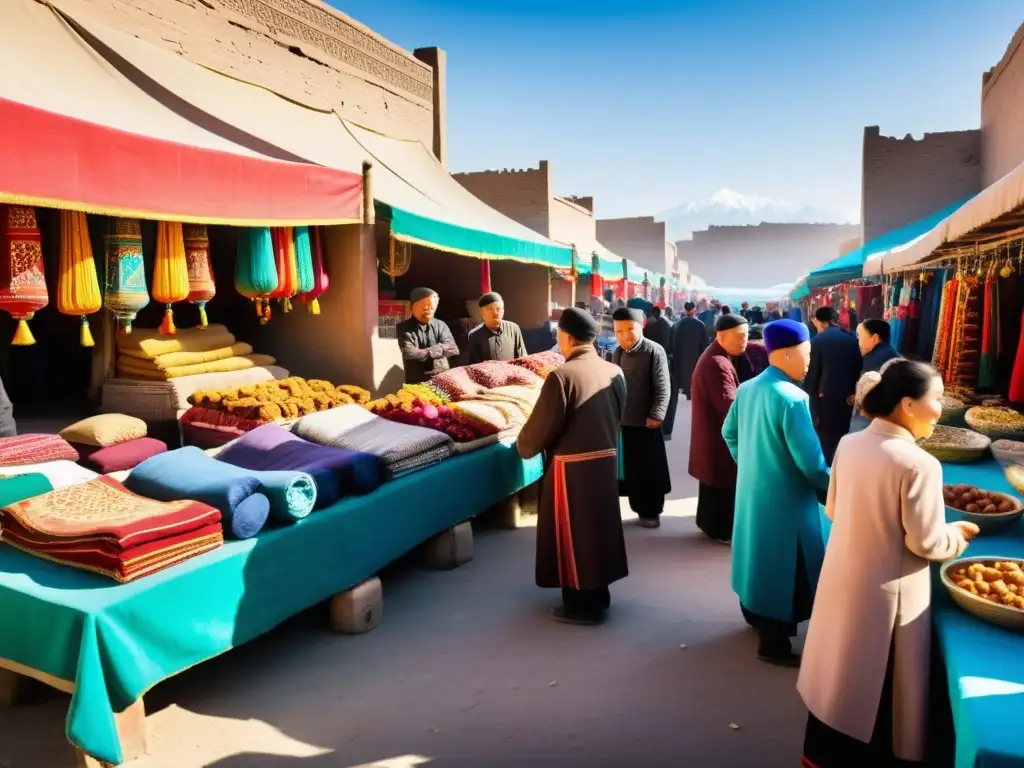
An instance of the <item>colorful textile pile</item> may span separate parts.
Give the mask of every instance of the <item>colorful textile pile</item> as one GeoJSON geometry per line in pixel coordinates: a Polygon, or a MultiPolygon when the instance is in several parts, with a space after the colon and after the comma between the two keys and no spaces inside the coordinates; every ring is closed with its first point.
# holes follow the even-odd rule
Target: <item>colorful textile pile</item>
{"type": "Polygon", "coordinates": [[[366,409],[376,415],[394,422],[431,429],[448,435],[454,442],[465,443],[499,432],[503,425],[494,425],[468,414],[455,410],[455,403],[449,403],[424,385],[406,385],[396,394],[379,399],[365,405],[366,409]]]}
{"type": "Polygon", "coordinates": [[[284,379],[220,390],[205,390],[196,392],[188,399],[191,405],[221,412],[248,420],[267,422],[283,419],[292,419],[312,413],[351,404],[361,405],[370,402],[370,393],[361,388],[348,385],[336,385],[324,380],[290,377],[284,379]]]}
{"type": "Polygon", "coordinates": [[[19,549],[56,562],[108,576],[120,582],[128,582],[164,569],[220,546],[223,542],[220,511],[208,504],[189,500],[162,502],[136,495],[112,478],[100,477],[87,483],[49,492],[8,505],[0,512],[3,522],[3,539],[19,549]]]}
{"type": "Polygon", "coordinates": [[[254,429],[226,446],[216,455],[218,460],[249,470],[292,470],[307,473],[312,477],[317,489],[317,508],[328,506],[345,496],[366,494],[376,489],[383,480],[383,466],[379,457],[368,453],[361,453],[320,445],[306,441],[279,425],[267,424],[254,429]]]}
{"type": "Polygon", "coordinates": [[[66,428],[59,434],[79,452],[81,465],[103,474],[131,469],[144,460],[167,450],[167,445],[163,442],[147,436],[147,424],[140,419],[122,414],[110,413],[86,418],[66,428]]]}
{"type": "Polygon", "coordinates": [[[206,449],[222,446],[264,425],[265,421],[244,418],[225,412],[199,406],[193,406],[180,416],[179,422],[183,435],[185,445],[195,446],[206,449]]]}
{"type": "MultiPolygon", "coordinates": [[[[164,368],[158,362],[138,359],[127,356],[119,357],[116,364],[117,372],[121,377],[149,380],[163,380],[210,373],[224,373],[274,365],[277,359],[272,356],[263,354],[250,354],[229,356],[214,360],[164,368]]],[[[200,357],[203,353],[197,353],[200,357]]]]}
{"type": "Polygon", "coordinates": [[[560,365],[564,364],[565,360],[563,356],[557,352],[551,351],[544,351],[530,355],[511,361],[515,365],[523,367],[545,380],[549,373],[560,365]]]}
{"type": "Polygon", "coordinates": [[[377,455],[381,458],[389,478],[402,476],[440,462],[454,453],[454,443],[448,435],[432,429],[401,423],[378,417],[362,406],[348,405],[304,416],[293,425],[292,431],[301,438],[318,444],[377,455]]]}
{"type": "Polygon", "coordinates": [[[431,382],[431,386],[452,400],[457,401],[471,397],[485,390],[512,385],[540,387],[543,382],[542,378],[525,366],[496,361],[490,361],[452,369],[434,377],[431,382]]]}

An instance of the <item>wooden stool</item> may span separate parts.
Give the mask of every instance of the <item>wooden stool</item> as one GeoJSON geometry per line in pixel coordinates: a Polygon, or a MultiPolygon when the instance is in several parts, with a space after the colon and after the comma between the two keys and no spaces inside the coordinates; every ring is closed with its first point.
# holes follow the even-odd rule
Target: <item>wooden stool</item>
{"type": "Polygon", "coordinates": [[[440,570],[451,570],[473,560],[473,536],[472,527],[469,522],[464,522],[438,535],[423,545],[423,561],[427,567],[440,570]]]}
{"type": "Polygon", "coordinates": [[[345,634],[362,634],[370,631],[378,626],[382,613],[382,585],[380,579],[375,576],[342,593],[335,595],[330,602],[330,625],[334,631],[345,634]]]}

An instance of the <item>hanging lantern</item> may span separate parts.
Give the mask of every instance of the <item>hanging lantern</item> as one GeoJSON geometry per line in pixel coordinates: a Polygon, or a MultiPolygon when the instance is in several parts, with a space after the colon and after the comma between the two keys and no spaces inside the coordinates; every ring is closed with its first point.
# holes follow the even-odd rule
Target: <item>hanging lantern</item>
{"type": "Polygon", "coordinates": [[[297,290],[300,300],[305,303],[307,294],[312,291],[315,284],[315,279],[310,227],[294,227],[294,235],[297,271],[297,290]]]}
{"type": "Polygon", "coordinates": [[[323,250],[322,232],[319,227],[308,228],[312,257],[313,287],[308,291],[302,294],[300,298],[304,302],[309,302],[309,314],[320,315],[320,309],[318,298],[328,290],[330,283],[330,279],[325,264],[323,250]]]}
{"type": "Polygon", "coordinates": [[[235,270],[235,287],[238,292],[255,302],[257,314],[265,324],[270,318],[270,308],[269,297],[278,287],[278,278],[274,255],[273,239],[270,228],[238,229],[238,247],[235,270]]]}
{"type": "Polygon", "coordinates": [[[10,205],[0,205],[0,307],[17,321],[17,327],[11,343],[18,346],[35,345],[35,340],[28,325],[34,314],[48,304],[48,294],[42,257],[41,239],[34,208],[10,205]]]}
{"type": "Polygon", "coordinates": [[[199,328],[206,328],[208,324],[206,304],[215,297],[216,289],[210,258],[208,233],[206,225],[189,225],[183,225],[183,237],[189,284],[188,301],[197,305],[199,312],[199,328]]]}
{"type": "Polygon", "coordinates": [[[591,263],[590,284],[590,296],[599,298],[603,296],[603,282],[600,273],[600,260],[596,253],[592,255],[591,263]]]}
{"type": "Polygon", "coordinates": [[[58,285],[57,310],[63,314],[81,317],[80,341],[82,346],[91,348],[95,344],[90,329],[87,316],[100,310],[103,304],[89,235],[86,213],[62,210],[60,214],[61,238],[58,285]]]}
{"type": "MultiPolygon", "coordinates": [[[[277,288],[270,294],[269,298],[280,300],[283,311],[287,312],[291,310],[291,298],[297,294],[298,279],[297,259],[292,227],[276,227],[271,229],[274,250],[275,264],[278,280],[277,288]]],[[[269,311],[266,316],[269,320],[269,311]]]]}
{"type": "Polygon", "coordinates": [[[110,228],[106,240],[105,283],[104,305],[115,318],[119,333],[130,334],[133,321],[139,311],[148,305],[150,299],[147,290],[140,223],[138,219],[116,218],[110,221],[110,228]]]}
{"type": "Polygon", "coordinates": [[[160,333],[171,335],[177,333],[173,318],[173,304],[187,299],[189,295],[189,274],[185,251],[182,226],[180,223],[159,221],[157,225],[157,240],[154,264],[153,297],[157,302],[165,304],[165,314],[160,327],[160,333]]]}

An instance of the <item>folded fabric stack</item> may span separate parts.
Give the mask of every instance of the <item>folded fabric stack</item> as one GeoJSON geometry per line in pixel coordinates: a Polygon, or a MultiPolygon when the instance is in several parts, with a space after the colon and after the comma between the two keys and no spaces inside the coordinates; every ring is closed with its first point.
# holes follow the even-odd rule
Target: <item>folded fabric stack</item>
{"type": "Polygon", "coordinates": [[[454,444],[451,437],[439,431],[419,426],[406,424],[382,418],[360,406],[347,405],[339,408],[304,416],[292,426],[293,433],[310,442],[357,452],[374,454],[380,457],[389,478],[395,478],[440,462],[454,454],[454,444]]]}
{"type": "Polygon", "coordinates": [[[365,494],[377,489],[385,477],[381,458],[373,454],[356,452],[309,442],[276,424],[267,424],[253,430],[224,447],[215,457],[219,460],[251,471],[290,470],[308,473],[316,485],[316,507],[330,506],[344,496],[365,494]]]}
{"type": "Polygon", "coordinates": [[[183,413],[179,419],[184,445],[200,447],[204,449],[220,447],[263,425],[263,421],[244,418],[220,411],[198,406],[193,406],[183,413]]]}
{"type": "Polygon", "coordinates": [[[444,396],[423,385],[406,385],[396,393],[366,404],[366,409],[380,417],[403,424],[428,428],[446,434],[457,443],[470,443],[498,432],[503,428],[503,424],[493,423],[456,410],[455,405],[444,396]]]}
{"type": "Polygon", "coordinates": [[[127,415],[110,413],[93,416],[72,424],[61,431],[60,436],[69,442],[77,450],[82,465],[101,474],[131,469],[147,458],[167,451],[166,443],[147,436],[147,425],[141,419],[127,415]]]}
{"type": "Polygon", "coordinates": [[[0,479],[11,479],[32,474],[39,474],[45,477],[54,489],[60,489],[87,482],[99,476],[97,472],[82,466],[78,463],[66,459],[36,463],[5,466],[0,466],[0,479]]]}
{"type": "Polygon", "coordinates": [[[519,385],[509,385],[486,390],[472,397],[454,404],[453,408],[484,417],[494,410],[498,411],[507,422],[505,429],[524,425],[534,409],[541,390],[537,388],[519,385]]]}
{"type": "Polygon", "coordinates": [[[130,335],[117,335],[118,354],[116,366],[118,375],[133,379],[165,380],[194,375],[231,372],[253,368],[271,366],[276,362],[272,356],[253,353],[251,345],[238,342],[224,325],[211,325],[206,328],[182,329],[173,336],[161,335],[157,329],[135,329],[130,335]]]}
{"type": "Polygon", "coordinates": [[[150,498],[167,501],[184,498],[197,499],[220,510],[224,518],[226,532],[235,539],[249,538],[259,533],[269,519],[282,524],[289,524],[306,517],[315,506],[317,489],[312,477],[305,472],[289,471],[258,471],[243,469],[211,457],[199,448],[188,446],[153,457],[143,462],[132,470],[125,482],[128,489],[150,498]]]}
{"type": "Polygon", "coordinates": [[[564,363],[565,361],[564,357],[557,352],[548,350],[533,354],[511,361],[515,365],[523,367],[540,377],[546,379],[550,372],[564,363]]]}
{"type": "Polygon", "coordinates": [[[48,492],[8,504],[1,511],[3,540],[24,551],[59,563],[105,575],[121,582],[128,582],[164,569],[216,548],[223,543],[220,511],[207,504],[190,500],[162,502],[136,495],[111,477],[100,477],[86,483],[48,492]]]}

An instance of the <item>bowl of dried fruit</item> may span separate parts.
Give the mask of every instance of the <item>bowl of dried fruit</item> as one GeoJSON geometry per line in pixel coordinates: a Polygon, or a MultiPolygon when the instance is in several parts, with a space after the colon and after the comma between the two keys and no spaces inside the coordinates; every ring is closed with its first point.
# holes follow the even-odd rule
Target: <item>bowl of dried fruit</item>
{"type": "Polygon", "coordinates": [[[940,570],[940,577],[952,600],[962,609],[980,619],[1011,630],[1024,632],[1024,561],[1014,558],[989,556],[964,558],[944,563],[940,570]]]}
{"type": "Polygon", "coordinates": [[[1024,504],[1018,499],[1006,494],[984,490],[968,484],[943,485],[944,500],[946,507],[956,512],[967,521],[976,524],[982,533],[994,533],[1003,531],[1015,525],[1024,513],[1024,504]]]}
{"type": "Polygon", "coordinates": [[[935,427],[932,436],[918,442],[920,447],[941,461],[960,463],[969,463],[979,461],[988,456],[991,443],[991,439],[983,435],[968,429],[940,425],[935,427]]]}
{"type": "Polygon", "coordinates": [[[964,419],[969,428],[987,436],[993,440],[1006,439],[1014,441],[1024,439],[1024,414],[1014,409],[1001,406],[983,406],[971,407],[965,414],[964,419]]]}

